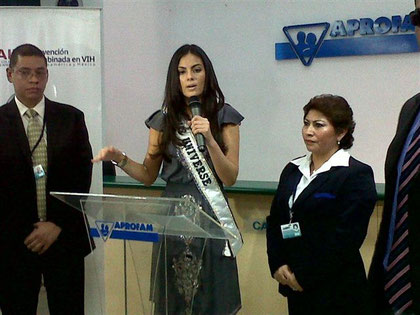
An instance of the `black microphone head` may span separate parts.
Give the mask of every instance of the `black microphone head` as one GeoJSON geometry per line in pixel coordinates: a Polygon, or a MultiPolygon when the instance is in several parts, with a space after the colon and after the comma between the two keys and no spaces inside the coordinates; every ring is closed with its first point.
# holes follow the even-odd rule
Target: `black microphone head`
{"type": "Polygon", "coordinates": [[[191,112],[193,116],[197,116],[195,115],[201,116],[201,104],[199,99],[197,96],[193,96],[189,98],[188,105],[191,109],[191,112]]]}
{"type": "Polygon", "coordinates": [[[193,96],[189,98],[188,102],[188,106],[201,106],[200,100],[198,96],[193,96]]]}

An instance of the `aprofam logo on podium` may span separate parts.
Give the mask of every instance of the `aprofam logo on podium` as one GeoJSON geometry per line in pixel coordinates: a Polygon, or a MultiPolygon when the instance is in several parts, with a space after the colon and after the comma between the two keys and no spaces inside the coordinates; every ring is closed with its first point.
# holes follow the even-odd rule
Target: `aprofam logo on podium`
{"type": "Polygon", "coordinates": [[[95,223],[96,228],[90,228],[90,235],[97,238],[101,237],[104,242],[111,238],[112,239],[133,240],[135,241],[156,242],[159,240],[159,235],[155,231],[153,224],[141,223],[142,222],[108,221],[96,220],[95,223]]]}
{"type": "Polygon", "coordinates": [[[103,221],[99,221],[99,220],[95,222],[95,224],[97,228],[98,233],[105,243],[107,241],[109,237],[112,233],[114,226],[114,222],[103,221]]]}
{"type": "Polygon", "coordinates": [[[409,53],[418,52],[419,48],[414,34],[415,28],[411,23],[409,15],[401,16],[396,14],[390,18],[382,16],[374,20],[370,18],[350,19],[345,22],[338,20],[331,24],[327,22],[284,26],[283,31],[289,42],[275,44],[275,60],[300,59],[303,65],[310,66],[315,57],[320,58],[333,57],[409,53]]]}

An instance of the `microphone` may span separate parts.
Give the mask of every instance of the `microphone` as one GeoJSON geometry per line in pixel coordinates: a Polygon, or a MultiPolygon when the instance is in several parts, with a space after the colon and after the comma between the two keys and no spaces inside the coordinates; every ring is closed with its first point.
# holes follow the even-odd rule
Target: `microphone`
{"type": "MultiPolygon", "coordinates": [[[[196,96],[191,96],[193,97],[189,98],[188,106],[191,108],[192,116],[197,116],[195,115],[201,116],[201,104],[199,98],[196,96]]],[[[205,140],[204,136],[200,133],[196,133],[195,136],[197,142],[198,148],[200,152],[204,152],[206,147],[205,146],[205,140]]]]}

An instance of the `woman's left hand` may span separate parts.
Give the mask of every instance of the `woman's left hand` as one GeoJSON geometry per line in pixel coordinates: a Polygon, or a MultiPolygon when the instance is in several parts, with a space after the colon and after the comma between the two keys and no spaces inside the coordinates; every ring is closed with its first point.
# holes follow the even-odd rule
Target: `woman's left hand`
{"type": "Polygon", "coordinates": [[[284,265],[280,267],[279,267],[277,271],[274,273],[274,277],[280,284],[289,286],[293,291],[298,291],[302,293],[303,289],[297,281],[297,280],[294,273],[293,273],[288,265],[284,265]]]}
{"type": "Polygon", "coordinates": [[[294,291],[303,292],[303,289],[298,282],[296,278],[294,273],[291,273],[291,274],[288,280],[288,286],[294,291]]]}
{"type": "Polygon", "coordinates": [[[211,132],[210,123],[207,118],[206,118],[196,115],[191,119],[190,124],[191,129],[194,135],[198,133],[200,133],[204,136],[207,141],[213,140],[213,136],[211,132]]]}

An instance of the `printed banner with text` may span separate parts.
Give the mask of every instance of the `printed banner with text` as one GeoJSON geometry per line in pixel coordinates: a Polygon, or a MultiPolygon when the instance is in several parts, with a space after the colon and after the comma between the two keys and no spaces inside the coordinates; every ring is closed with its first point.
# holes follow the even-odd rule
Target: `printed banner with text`
{"type": "MultiPolygon", "coordinates": [[[[55,101],[72,105],[78,108],[84,112],[91,144],[95,153],[102,145],[102,87],[101,20],[101,9],[62,8],[1,7],[0,15],[0,105],[5,104],[14,94],[13,86],[7,81],[6,70],[9,64],[9,59],[13,49],[19,45],[26,43],[34,44],[44,52],[48,62],[49,78],[45,93],[46,97],[55,101]]],[[[103,292],[99,293],[97,279],[102,279],[103,267],[91,267],[87,263],[86,268],[86,314],[99,314],[103,304],[103,292]]],[[[102,193],[102,175],[100,166],[95,166],[93,175],[91,192],[102,193]]],[[[71,161],[71,155],[67,158],[71,161]]],[[[101,250],[97,248],[96,252],[101,250]]]]}

